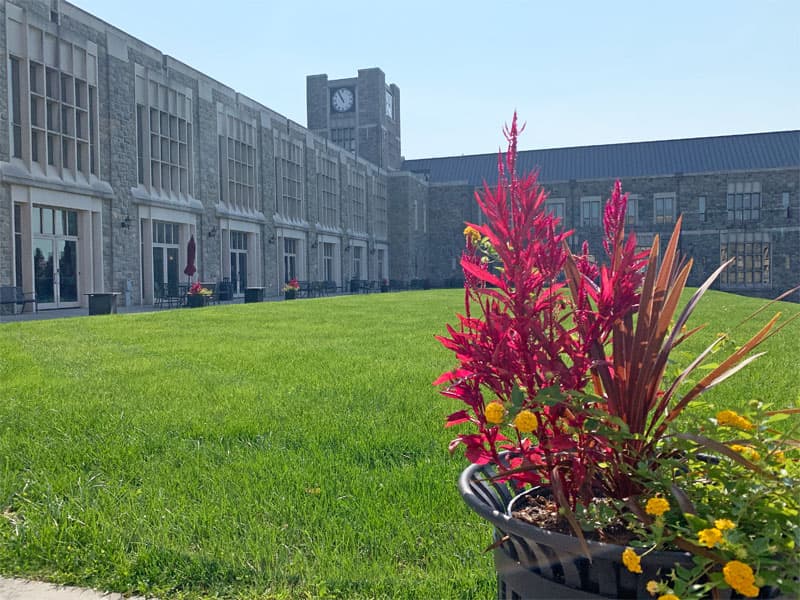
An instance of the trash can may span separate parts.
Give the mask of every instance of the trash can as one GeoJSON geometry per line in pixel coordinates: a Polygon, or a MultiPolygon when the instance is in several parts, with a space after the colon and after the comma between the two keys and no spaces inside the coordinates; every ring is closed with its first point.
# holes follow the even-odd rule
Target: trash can
{"type": "Polygon", "coordinates": [[[264,298],[264,287],[248,287],[245,291],[244,299],[245,303],[263,302],[264,298]]]}
{"type": "Polygon", "coordinates": [[[110,292],[108,293],[92,293],[88,294],[89,304],[89,315],[113,314],[117,313],[117,298],[120,293],[110,292]]]}

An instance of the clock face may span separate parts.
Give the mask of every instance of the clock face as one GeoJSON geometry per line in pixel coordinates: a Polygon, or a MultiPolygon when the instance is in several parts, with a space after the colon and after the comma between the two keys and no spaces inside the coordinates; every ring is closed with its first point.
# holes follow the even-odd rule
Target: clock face
{"type": "Polygon", "coordinates": [[[331,96],[331,107],[336,112],[346,112],[352,110],[354,105],[354,94],[351,88],[339,88],[334,90],[331,96]]]}

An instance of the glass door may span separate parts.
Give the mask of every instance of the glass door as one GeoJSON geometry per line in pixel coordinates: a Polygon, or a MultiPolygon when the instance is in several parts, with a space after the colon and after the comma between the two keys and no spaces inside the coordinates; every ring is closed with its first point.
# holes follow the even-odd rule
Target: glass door
{"type": "Polygon", "coordinates": [[[43,309],[54,308],[64,308],[78,305],[77,256],[77,241],[60,238],[46,238],[34,237],[33,245],[34,279],[36,296],[39,307],[43,309]]]}
{"type": "Polygon", "coordinates": [[[40,309],[57,308],[55,289],[54,244],[52,239],[33,237],[33,246],[34,282],[37,302],[40,309]]]}
{"type": "Polygon", "coordinates": [[[61,306],[71,303],[78,303],[77,258],[77,244],[76,240],[57,239],[56,244],[58,256],[58,268],[56,273],[58,284],[57,283],[58,301],[61,306]]]}
{"type": "Polygon", "coordinates": [[[234,294],[243,294],[247,286],[247,253],[239,251],[231,251],[230,260],[231,258],[231,281],[234,287],[234,294]]]}

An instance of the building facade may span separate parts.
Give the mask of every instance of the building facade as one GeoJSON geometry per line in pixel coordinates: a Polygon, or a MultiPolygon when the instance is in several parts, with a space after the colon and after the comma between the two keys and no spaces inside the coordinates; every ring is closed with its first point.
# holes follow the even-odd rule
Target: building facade
{"type": "MultiPolygon", "coordinates": [[[[127,304],[151,304],[165,288],[186,283],[187,243],[194,237],[199,281],[229,281],[236,296],[249,287],[264,287],[267,295],[277,295],[288,279],[329,282],[344,288],[350,280],[421,280],[437,286],[459,281],[463,222],[479,220],[472,194],[484,181],[494,181],[495,155],[403,161],[401,154],[400,90],[377,68],[359,70],[355,78],[332,80],[321,74],[307,77],[307,129],[71,4],[54,0],[7,0],[0,4],[0,39],[6,54],[0,66],[0,285],[15,285],[36,295],[39,310],[86,306],[88,293],[121,291],[127,304]]],[[[644,243],[656,233],[667,233],[678,214],[685,215],[681,247],[696,258],[694,283],[729,256],[738,259],[719,284],[725,290],[768,296],[799,283],[800,252],[800,131],[525,153],[521,163],[538,166],[551,193],[549,204],[580,237],[599,238],[599,206],[618,176],[633,195],[631,221],[644,243]]]]}

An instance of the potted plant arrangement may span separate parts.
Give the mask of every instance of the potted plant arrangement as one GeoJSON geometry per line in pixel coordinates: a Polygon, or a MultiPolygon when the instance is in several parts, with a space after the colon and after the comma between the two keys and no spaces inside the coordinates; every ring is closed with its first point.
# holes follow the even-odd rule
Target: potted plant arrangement
{"type": "Polygon", "coordinates": [[[212,293],[212,291],[202,286],[201,282],[194,282],[189,288],[187,292],[187,307],[202,307],[206,305],[212,293]]]}
{"type": "Polygon", "coordinates": [[[282,291],[284,292],[285,300],[291,300],[295,299],[300,288],[299,281],[295,278],[293,278],[283,286],[282,291]]]}
{"type": "Polygon", "coordinates": [[[680,218],[661,258],[658,238],[647,253],[638,251],[635,235],[625,233],[626,198],[618,181],[603,213],[605,264],[597,265],[584,242],[579,253],[572,252],[558,219],[545,209],[546,194],[532,174],[521,176],[516,173],[517,115],[505,134],[509,152],[499,162],[498,184],[475,195],[486,224],[467,224],[462,265],[465,277],[465,310],[439,341],[457,355],[458,366],[437,379],[443,394],[467,405],[449,416],[445,426],[468,426],[450,445],[451,452],[462,446],[471,464],[462,474],[458,488],[469,506],[494,525],[494,552],[500,598],[657,598],[664,600],[734,597],[796,597],[800,590],[800,512],[797,443],[787,438],[784,420],[800,409],[769,410],[754,401],[751,415],[724,409],[705,421],[684,412],[689,403],[757,358],[751,351],[780,328],[775,317],[739,347],[720,337],[678,373],[670,373],[673,350],[702,327],[687,330],[687,320],[723,265],[678,309],[692,263],[678,257],[680,218]]]}
{"type": "Polygon", "coordinates": [[[383,293],[387,293],[389,290],[389,280],[387,279],[382,279],[380,287],[380,291],[383,293]]]}

